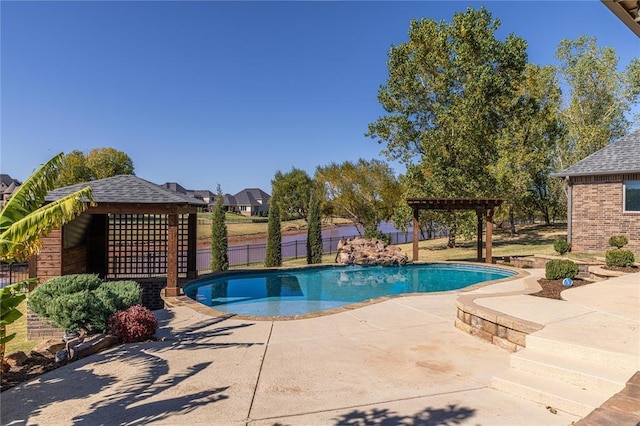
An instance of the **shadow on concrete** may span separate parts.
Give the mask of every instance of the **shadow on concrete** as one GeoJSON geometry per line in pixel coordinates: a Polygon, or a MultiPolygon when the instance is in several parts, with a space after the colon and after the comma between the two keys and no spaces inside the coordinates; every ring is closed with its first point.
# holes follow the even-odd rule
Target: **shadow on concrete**
{"type": "Polygon", "coordinates": [[[444,408],[436,408],[428,407],[421,411],[413,415],[403,416],[391,410],[385,409],[373,409],[366,411],[354,410],[333,419],[336,426],[356,426],[369,425],[396,426],[400,425],[413,426],[446,426],[459,425],[462,421],[474,416],[476,410],[451,404],[444,408]]]}
{"type": "Polygon", "coordinates": [[[245,342],[235,342],[231,343],[215,342],[216,338],[232,335],[234,331],[237,331],[254,325],[256,323],[244,323],[233,325],[223,325],[224,321],[233,318],[235,315],[227,315],[218,317],[214,317],[191,324],[185,327],[171,327],[170,323],[174,315],[171,311],[164,310],[154,312],[159,324],[155,337],[163,343],[168,343],[171,349],[185,349],[183,350],[209,348],[214,349],[236,347],[250,347],[256,345],[262,345],[265,343],[245,342]],[[217,324],[221,325],[217,327],[213,327],[217,324]]]}
{"type": "Polygon", "coordinates": [[[147,424],[190,412],[199,407],[230,398],[224,393],[229,387],[218,387],[196,392],[188,392],[188,386],[181,386],[181,382],[204,371],[211,365],[211,361],[196,363],[181,368],[173,366],[170,370],[168,360],[163,356],[166,351],[201,348],[216,349],[235,347],[249,347],[259,343],[216,343],[214,338],[232,335],[235,330],[251,326],[251,323],[227,326],[220,325],[228,318],[222,317],[190,324],[182,328],[175,328],[170,325],[173,315],[170,311],[163,310],[154,312],[159,320],[158,341],[119,345],[111,349],[68,364],[44,374],[37,379],[8,390],[2,393],[2,425],[21,425],[33,422],[33,418],[41,414],[44,408],[63,401],[71,408],[75,399],[82,406],[82,401],[101,393],[100,399],[90,404],[88,408],[75,412],[71,409],[69,416],[74,416],[69,423],[92,424],[147,424]],[[110,371],[103,366],[114,369],[113,373],[100,374],[96,371],[110,371]]]}

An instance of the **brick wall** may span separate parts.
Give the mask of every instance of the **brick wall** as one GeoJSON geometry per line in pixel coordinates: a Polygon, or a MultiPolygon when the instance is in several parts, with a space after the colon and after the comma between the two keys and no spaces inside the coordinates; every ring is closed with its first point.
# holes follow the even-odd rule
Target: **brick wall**
{"type": "Polygon", "coordinates": [[[29,309],[27,309],[27,336],[28,340],[40,340],[58,338],[62,338],[64,331],[57,328],[44,319],[41,318],[34,313],[29,309]]]}
{"type": "Polygon", "coordinates": [[[626,235],[630,243],[624,248],[631,250],[636,254],[640,254],[640,213],[623,213],[623,181],[628,180],[640,180],[640,174],[572,177],[572,252],[597,252],[602,253],[611,248],[608,243],[609,237],[613,235],[626,235]]]}
{"type": "Polygon", "coordinates": [[[140,285],[143,291],[142,298],[142,305],[151,310],[156,310],[165,308],[163,297],[162,299],[162,291],[166,286],[166,278],[159,278],[155,279],[136,280],[140,285]]]}

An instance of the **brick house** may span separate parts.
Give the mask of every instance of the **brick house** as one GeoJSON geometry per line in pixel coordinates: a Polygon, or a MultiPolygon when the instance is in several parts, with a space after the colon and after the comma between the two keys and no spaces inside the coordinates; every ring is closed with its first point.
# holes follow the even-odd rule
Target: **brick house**
{"type": "Polygon", "coordinates": [[[259,188],[246,188],[234,195],[225,194],[224,199],[224,206],[227,211],[232,212],[239,213],[246,216],[251,216],[266,215],[268,212],[268,204],[271,196],[259,188]]]}
{"type": "Polygon", "coordinates": [[[630,243],[625,247],[640,256],[640,129],[621,138],[573,165],[552,176],[564,178],[568,185],[568,239],[572,246],[572,251],[583,252],[603,252],[611,248],[608,243],[609,237],[613,235],[626,235],[630,243]]]}
{"type": "Polygon", "coordinates": [[[6,174],[0,174],[0,209],[3,208],[11,197],[13,193],[21,183],[19,180],[13,179],[10,175],[6,174]]]}

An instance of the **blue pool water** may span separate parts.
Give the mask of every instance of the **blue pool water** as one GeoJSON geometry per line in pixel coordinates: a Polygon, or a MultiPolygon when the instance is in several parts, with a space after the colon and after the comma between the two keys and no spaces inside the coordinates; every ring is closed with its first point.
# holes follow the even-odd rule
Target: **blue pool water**
{"type": "Polygon", "coordinates": [[[255,316],[284,316],[299,315],[327,310],[385,296],[409,293],[423,293],[455,290],[482,282],[500,279],[515,275],[513,271],[491,267],[457,264],[414,264],[405,266],[370,267],[352,266],[336,266],[316,267],[282,270],[231,273],[221,277],[196,281],[186,286],[183,292],[189,297],[216,310],[233,314],[255,316]]]}

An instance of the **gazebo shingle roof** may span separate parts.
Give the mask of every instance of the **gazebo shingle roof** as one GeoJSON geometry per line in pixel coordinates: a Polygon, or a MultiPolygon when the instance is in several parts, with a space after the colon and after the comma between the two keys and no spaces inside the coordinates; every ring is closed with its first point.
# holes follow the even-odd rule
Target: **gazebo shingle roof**
{"type": "Polygon", "coordinates": [[[143,204],[176,204],[207,205],[202,200],[172,191],[161,186],[145,180],[134,175],[120,175],[107,178],[64,187],[49,191],[44,201],[51,202],[88,186],[92,188],[94,201],[98,203],[120,203],[143,204]]]}
{"type": "Polygon", "coordinates": [[[640,129],[637,130],[622,137],[610,144],[564,170],[558,173],[553,174],[554,177],[581,176],[629,173],[640,173],[640,129]]]}

